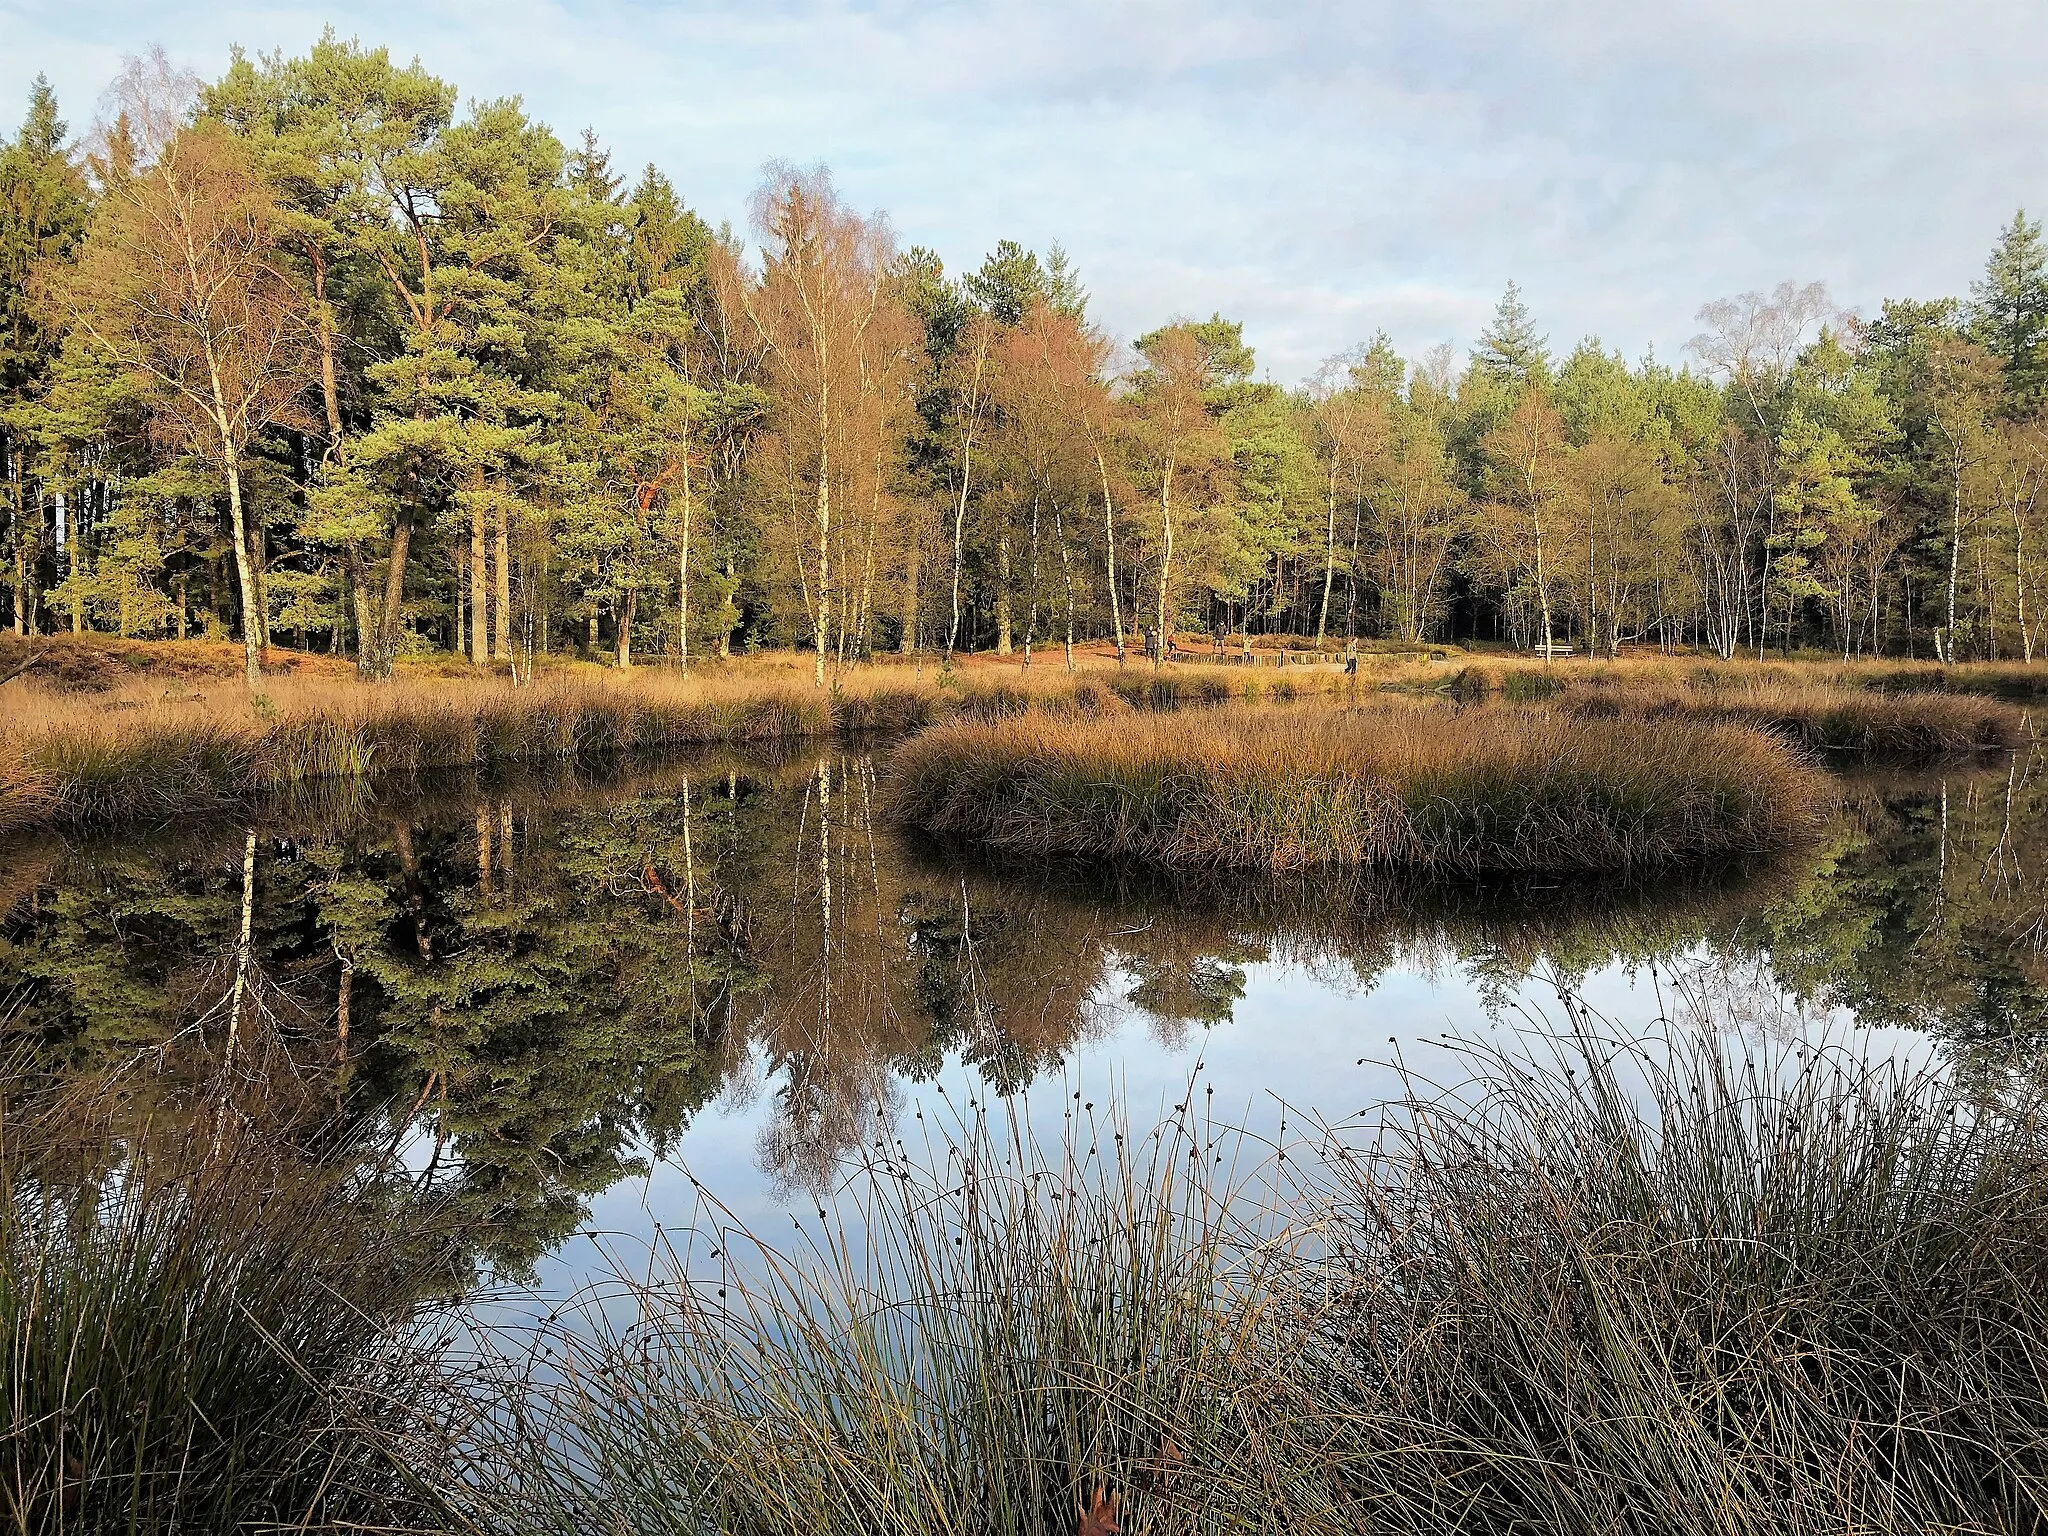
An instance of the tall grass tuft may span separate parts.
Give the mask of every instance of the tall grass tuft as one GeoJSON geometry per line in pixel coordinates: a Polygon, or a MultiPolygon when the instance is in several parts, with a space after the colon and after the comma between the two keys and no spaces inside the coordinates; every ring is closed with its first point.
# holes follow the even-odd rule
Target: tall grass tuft
{"type": "Polygon", "coordinates": [[[1668,1026],[1642,1042],[1605,1039],[1580,1012],[1573,1033],[1544,1047],[1468,1046],[1448,1088],[1402,1073],[1405,1091],[1378,1112],[1252,1153],[1253,1140],[1179,1108],[1151,1139],[1074,1106],[1050,1155],[989,1104],[916,1156],[878,1149],[835,1214],[780,1249],[715,1208],[649,1266],[541,1326],[478,1397],[486,1414],[467,1439],[481,1524],[506,1532],[952,1533],[1273,1532],[1557,1536],[1904,1536],[2041,1531],[2048,1510],[2048,1129],[2037,1109],[1985,1100],[1939,1072],[1668,1026]]]}
{"type": "Polygon", "coordinates": [[[1826,781],[1782,746],[1741,728],[1676,720],[1645,722],[1582,720],[1543,710],[1474,714],[1393,706],[1346,712],[1279,712],[1226,709],[1178,720],[1056,721],[1041,718],[936,727],[900,746],[890,762],[890,807],[899,821],[1002,851],[1122,860],[1173,868],[1367,866],[1447,873],[1617,871],[1712,863],[1780,852],[1813,835],[1824,816],[1826,781]]]}
{"type": "Polygon", "coordinates": [[[1382,1138],[1326,1158],[1309,1204],[1322,1211],[1331,1249],[1305,1276],[1296,1303],[1319,1341],[1300,1354],[1347,1430],[1339,1461],[1379,1531],[1617,1532],[1645,1536],[2040,1531],[2048,1519],[2048,1133],[2038,1109],[1982,1101],[1949,1076],[1835,1052],[1672,1033],[1642,1048],[1580,1036],[1534,1054],[1481,1053],[1477,1082],[1451,1097],[1420,1091],[1389,1114],[1382,1138]]]}
{"type": "Polygon", "coordinates": [[[419,1528],[437,1506],[399,1450],[438,1392],[437,1372],[417,1344],[417,1277],[406,1272],[386,1228],[355,1207],[335,1182],[282,1172],[232,1149],[208,1165],[171,1174],[144,1161],[74,1184],[24,1166],[15,1147],[0,1194],[0,1351],[4,1351],[6,1422],[0,1437],[0,1523],[14,1531],[160,1533],[419,1528]]]}
{"type": "Polygon", "coordinates": [[[1216,1162],[1217,1139],[1184,1113],[1147,1138],[1127,1136],[1123,1117],[1076,1105],[1063,1144],[1047,1154],[1011,1114],[978,1107],[942,1145],[870,1156],[832,1215],[784,1250],[739,1229],[717,1208],[647,1268],[617,1276],[617,1293],[571,1308],[530,1342],[521,1373],[485,1394],[498,1408],[476,1440],[487,1525],[525,1535],[710,1530],[744,1536],[981,1531],[1015,1533],[1284,1529],[1326,1503],[1323,1472],[1286,1376],[1273,1368],[1271,1310],[1287,1244],[1268,1210],[1216,1162]]]}
{"type": "Polygon", "coordinates": [[[236,804],[257,770],[257,746],[248,733],[217,719],[189,716],[147,733],[112,722],[96,722],[44,736],[6,756],[6,766],[0,769],[0,824],[28,824],[42,820],[89,824],[130,818],[162,821],[181,814],[198,814],[236,804]]]}

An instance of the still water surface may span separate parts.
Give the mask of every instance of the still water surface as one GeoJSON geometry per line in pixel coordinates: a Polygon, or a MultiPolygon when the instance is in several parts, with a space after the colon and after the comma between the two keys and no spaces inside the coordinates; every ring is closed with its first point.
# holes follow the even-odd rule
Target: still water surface
{"type": "Polygon", "coordinates": [[[113,1092],[132,1121],[212,1127],[222,1112],[277,1121],[310,1147],[398,1147],[415,1197],[462,1219],[479,1277],[563,1294],[698,1208],[693,1179],[760,1232],[826,1205],[851,1155],[967,1104],[1018,1093],[1053,1134],[1065,1105],[1121,1098],[1138,1127],[1196,1093],[1214,1116],[1256,1126],[1353,1116],[1394,1090],[1393,1059],[1436,1072],[1442,1037],[1563,1028],[1581,1007],[1613,1030],[1642,1030],[1661,1017],[1723,1030],[1845,1038],[1871,1052],[1940,1058],[1972,1073],[2030,1072],[2048,1035],[2048,798],[2039,761],[2002,758],[1912,777],[1842,778],[1840,811],[1823,845],[1790,865],[1643,888],[1531,885],[1472,890],[1387,889],[1354,878],[1122,884],[1067,867],[995,867],[897,835],[880,817],[877,758],[837,752],[799,757],[703,755],[609,769],[343,789],[268,811],[255,825],[190,825],[98,841],[28,840],[0,848],[0,1014],[41,1079],[113,1092]],[[228,1055],[227,1024],[245,896],[250,925],[248,1009],[228,1055]]]}

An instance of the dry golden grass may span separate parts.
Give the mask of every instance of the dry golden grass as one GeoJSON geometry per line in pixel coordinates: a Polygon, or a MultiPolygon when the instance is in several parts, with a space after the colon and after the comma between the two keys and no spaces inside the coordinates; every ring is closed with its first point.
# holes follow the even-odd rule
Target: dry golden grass
{"type": "MultiPolygon", "coordinates": [[[[1615,716],[1686,717],[1754,726],[1816,752],[1896,763],[1915,763],[2019,746],[2029,734],[2025,718],[2017,708],[1990,696],[1990,686],[1941,692],[1942,672],[1879,671],[1871,664],[1841,665],[1625,661],[1511,665],[1480,661],[1459,668],[1449,679],[1448,692],[1462,700],[1552,701],[1581,717],[1615,716]],[[1925,683],[1923,687],[1899,687],[1902,682],[1925,683]]],[[[1950,682],[1961,669],[1947,669],[1950,682]]]]}
{"type": "Polygon", "coordinates": [[[628,672],[560,660],[527,688],[435,661],[408,668],[395,683],[367,686],[330,658],[300,657],[300,670],[271,676],[254,702],[204,642],[100,644],[64,637],[64,675],[30,674],[0,688],[0,828],[159,819],[235,805],[286,785],[524,760],[569,759],[646,747],[784,741],[839,732],[911,733],[951,721],[995,721],[1022,716],[1081,720],[1217,706],[1306,700],[1351,707],[1380,688],[1450,692],[1463,699],[1545,700],[1588,726],[1601,717],[1667,718],[1752,726],[1817,752],[1910,763],[2019,743],[2025,719],[1980,678],[1972,694],[1896,690],[1902,681],[1969,682],[1964,668],[1902,673],[1897,664],[1717,663],[1665,658],[1537,664],[1463,659],[1449,667],[1404,655],[1366,658],[1356,679],[1332,667],[1124,666],[1092,653],[1070,674],[1055,650],[1027,669],[1015,658],[970,657],[952,671],[895,660],[841,670],[827,691],[812,686],[809,657],[779,652],[681,674],[650,666],[628,672]]]}
{"type": "Polygon", "coordinates": [[[1708,863],[1777,852],[1816,833],[1830,797],[1826,778],[1780,743],[1739,726],[1684,720],[1592,720],[1549,709],[1462,712],[1387,704],[1357,710],[1217,711],[1193,718],[1097,721],[1042,718],[955,723],[928,730],[896,750],[891,769],[891,810],[905,824],[1007,851],[1130,860],[1176,868],[1370,866],[1466,874],[1501,871],[1616,871],[1708,863]]]}
{"type": "Polygon", "coordinates": [[[1590,686],[1565,690],[1564,705],[1582,716],[1629,713],[1653,717],[1682,716],[1752,725],[1816,751],[1893,762],[1920,762],[2016,747],[2026,738],[2022,716],[2012,707],[1987,698],[1932,692],[1893,693],[1763,679],[1735,690],[1701,691],[1664,688],[1590,686]]]}
{"type": "Polygon", "coordinates": [[[841,732],[910,732],[950,718],[995,719],[1030,713],[1085,718],[1255,700],[1286,701],[1341,684],[1340,675],[1244,672],[1200,667],[1096,669],[1069,674],[1062,667],[982,668],[951,674],[902,666],[849,669],[829,691],[813,687],[803,659],[779,655],[685,676],[646,667],[628,673],[592,666],[557,669],[520,688],[501,678],[408,676],[378,686],[335,675],[273,677],[253,701],[237,679],[173,683],[135,677],[90,693],[19,679],[0,692],[0,829],[155,820],[225,808],[286,786],[321,780],[470,767],[496,762],[600,756],[638,748],[791,741],[841,732]]]}
{"type": "Polygon", "coordinates": [[[501,682],[401,682],[375,687],[342,680],[279,679],[255,702],[234,685],[167,691],[133,685],[94,697],[15,690],[0,734],[0,829],[41,823],[82,824],[168,817],[238,804],[267,790],[310,780],[474,766],[495,761],[580,757],[641,747],[793,739],[830,729],[828,701],[815,691],[782,682],[610,681],[599,678],[515,689],[501,682]]]}

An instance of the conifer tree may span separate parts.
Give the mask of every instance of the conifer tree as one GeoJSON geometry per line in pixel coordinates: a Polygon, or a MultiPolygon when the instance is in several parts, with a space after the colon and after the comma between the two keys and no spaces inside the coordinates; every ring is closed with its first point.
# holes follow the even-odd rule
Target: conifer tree
{"type": "Polygon", "coordinates": [[[2039,221],[2028,221],[2022,208],[2002,233],[1981,277],[1972,285],[1971,326],[1976,339],[2003,364],[2007,410],[2014,416],[2028,416],[2048,401],[2048,247],[2039,221]]]}
{"type": "Polygon", "coordinates": [[[28,116],[13,141],[0,141],[0,484],[4,484],[5,537],[10,558],[4,578],[9,588],[14,632],[26,634],[35,604],[36,570],[42,550],[41,489],[34,428],[38,403],[63,337],[31,300],[28,281],[38,267],[70,261],[84,235],[90,212],[89,189],[65,148],[66,127],[47,79],[39,75],[31,88],[28,116]]]}
{"type": "Polygon", "coordinates": [[[1512,385],[1546,384],[1550,378],[1546,338],[1540,334],[1515,282],[1510,281],[1488,326],[1481,332],[1473,357],[1473,367],[1482,374],[1512,385]]]}

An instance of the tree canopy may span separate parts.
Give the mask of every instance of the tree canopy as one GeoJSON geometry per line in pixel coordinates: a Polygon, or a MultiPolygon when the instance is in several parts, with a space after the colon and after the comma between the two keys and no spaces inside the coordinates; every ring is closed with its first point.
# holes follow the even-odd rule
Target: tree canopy
{"type": "Polygon", "coordinates": [[[0,609],[13,628],[241,638],[254,677],[268,646],[324,647],[381,678],[403,657],[443,650],[522,679],[549,652],[678,665],[743,648],[803,647],[818,679],[881,651],[1037,653],[1142,633],[1163,657],[1186,635],[1551,644],[2032,657],[2042,639],[2048,254],[2039,223],[2016,212],[1965,299],[1891,300],[1875,318],[1842,314],[1818,282],[1709,300],[1684,365],[1626,360],[1591,337],[1557,353],[1513,282],[1462,363],[1447,347],[1406,360],[1384,339],[1343,347],[1299,389],[1264,380],[1239,320],[1172,316],[1125,347],[1098,326],[1068,253],[1005,240],[963,272],[846,201],[822,167],[769,166],[742,232],[707,219],[658,165],[628,175],[590,129],[565,140],[511,99],[464,102],[456,84],[330,32],[301,55],[236,55],[220,80],[196,82],[154,55],[123,74],[114,118],[74,145],[45,81],[0,153],[0,609]],[[195,395],[209,357],[233,366],[195,395]]]}

